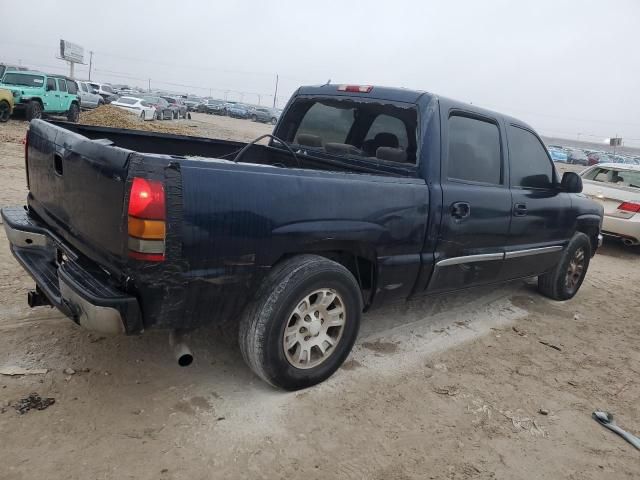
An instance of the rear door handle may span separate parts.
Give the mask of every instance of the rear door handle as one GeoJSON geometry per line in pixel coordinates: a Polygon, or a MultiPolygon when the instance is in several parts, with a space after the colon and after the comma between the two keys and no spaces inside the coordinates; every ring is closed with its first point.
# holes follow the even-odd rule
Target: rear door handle
{"type": "Polygon", "coordinates": [[[469,217],[471,209],[469,202],[456,202],[451,205],[450,212],[452,217],[460,220],[469,217]]]}
{"type": "Polygon", "coordinates": [[[515,205],[514,203],[513,215],[516,216],[526,216],[527,214],[527,208],[526,204],[522,203],[516,203],[515,205]]]}

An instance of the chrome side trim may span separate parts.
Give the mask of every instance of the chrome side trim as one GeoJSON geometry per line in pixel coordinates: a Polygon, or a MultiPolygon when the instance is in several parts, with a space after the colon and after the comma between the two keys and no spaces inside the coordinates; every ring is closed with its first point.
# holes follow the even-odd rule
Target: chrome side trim
{"type": "Polygon", "coordinates": [[[473,263],[488,261],[502,260],[504,257],[504,253],[492,253],[488,254],[470,255],[468,256],[454,257],[441,260],[436,263],[436,267],[442,267],[462,264],[473,263]]]}
{"type": "Polygon", "coordinates": [[[560,251],[564,248],[561,246],[552,246],[548,247],[545,247],[529,249],[514,251],[510,252],[506,252],[505,259],[510,259],[541,254],[553,253],[554,252],[560,251]]]}
{"type": "Polygon", "coordinates": [[[43,234],[30,232],[16,229],[5,223],[4,224],[6,235],[11,244],[18,247],[43,247],[47,245],[47,237],[43,234]]]}

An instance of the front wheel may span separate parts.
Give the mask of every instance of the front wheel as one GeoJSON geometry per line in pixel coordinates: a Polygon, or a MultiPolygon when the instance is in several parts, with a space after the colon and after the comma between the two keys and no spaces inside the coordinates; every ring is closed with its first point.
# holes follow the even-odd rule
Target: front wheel
{"type": "Polygon", "coordinates": [[[573,237],[564,251],[560,260],[554,270],[538,277],[538,290],[544,295],[555,300],[568,300],[575,296],[583,282],[588,268],[591,256],[591,243],[589,237],[583,233],[577,232],[573,237]]]}
{"type": "Polygon", "coordinates": [[[79,108],[77,104],[73,103],[67,112],[67,119],[69,122],[78,123],[80,114],[79,108]]]}
{"type": "Polygon", "coordinates": [[[10,105],[6,100],[2,100],[1,102],[0,100],[0,122],[6,122],[9,120],[11,113],[11,109],[10,105]]]}
{"type": "Polygon", "coordinates": [[[32,100],[27,104],[26,111],[26,119],[29,121],[42,118],[42,110],[43,112],[42,104],[38,101],[32,100]]]}
{"type": "Polygon", "coordinates": [[[357,336],[362,309],[362,299],[359,287],[354,277],[344,266],[320,256],[312,255],[301,255],[285,261],[274,267],[259,289],[254,299],[246,308],[240,321],[239,342],[244,360],[254,373],[270,384],[288,390],[296,390],[314,385],[323,381],[333,374],[342,364],[349,354],[357,336]]]}
{"type": "Polygon", "coordinates": [[[273,117],[271,119],[271,124],[274,125],[277,123],[277,118],[273,117]]]}
{"type": "Polygon", "coordinates": [[[253,122],[257,122],[257,117],[254,113],[251,117],[251,119],[253,122]]]}

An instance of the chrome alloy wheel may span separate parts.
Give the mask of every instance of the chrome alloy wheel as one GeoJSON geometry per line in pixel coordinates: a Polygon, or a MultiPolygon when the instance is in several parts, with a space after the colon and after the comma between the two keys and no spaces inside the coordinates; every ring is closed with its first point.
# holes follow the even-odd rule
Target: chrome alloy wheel
{"type": "Polygon", "coordinates": [[[578,248],[575,252],[573,257],[570,262],[567,271],[565,281],[566,288],[572,293],[577,289],[584,271],[585,259],[585,253],[583,248],[578,248]]]}
{"type": "Polygon", "coordinates": [[[300,369],[310,369],[321,364],[331,356],[342,336],[346,319],[346,313],[343,300],[334,289],[320,289],[314,291],[302,299],[290,314],[284,333],[283,344],[284,353],[289,363],[293,366],[300,369]]]}

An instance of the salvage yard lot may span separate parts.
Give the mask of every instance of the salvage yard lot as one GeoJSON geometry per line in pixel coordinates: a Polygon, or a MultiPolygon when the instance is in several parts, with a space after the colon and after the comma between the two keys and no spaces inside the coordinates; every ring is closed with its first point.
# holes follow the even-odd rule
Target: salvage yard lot
{"type": "MultiPolygon", "coordinates": [[[[574,301],[555,303],[537,294],[533,282],[517,282],[498,288],[484,288],[423,299],[376,310],[364,316],[360,338],[349,360],[337,374],[321,385],[292,394],[274,390],[253,376],[245,366],[234,341],[213,328],[193,336],[194,366],[181,370],[170,355],[166,333],[150,331],[139,337],[107,337],[83,331],[56,311],[45,308],[30,310],[25,301],[32,282],[9,253],[7,239],[0,233],[0,369],[12,366],[49,370],[44,375],[0,376],[0,478],[14,480],[39,477],[50,479],[201,479],[220,478],[523,479],[538,478],[561,479],[639,478],[638,451],[590,419],[592,410],[602,409],[616,413],[616,419],[626,430],[640,434],[640,295],[640,252],[609,241],[593,260],[584,284],[574,301]],[[33,392],[56,401],[45,410],[19,414],[9,405],[33,392]]],[[[0,205],[21,204],[26,196],[22,139],[27,123],[12,121],[0,127],[0,157],[3,167],[0,188],[0,205]]],[[[271,130],[271,126],[195,113],[193,120],[181,121],[199,135],[248,141],[271,130]]]]}

